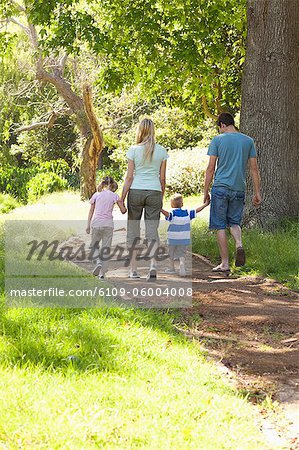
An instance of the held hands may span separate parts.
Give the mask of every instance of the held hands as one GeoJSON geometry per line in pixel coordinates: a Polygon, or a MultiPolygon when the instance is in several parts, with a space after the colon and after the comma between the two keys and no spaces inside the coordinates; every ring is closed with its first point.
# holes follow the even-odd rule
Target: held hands
{"type": "Polygon", "coordinates": [[[203,204],[205,207],[209,205],[210,203],[210,195],[211,194],[208,193],[204,194],[203,204]]]}
{"type": "Polygon", "coordinates": [[[125,207],[124,202],[123,200],[120,200],[117,202],[120,210],[122,214],[125,214],[127,212],[127,208],[125,207]]]}
{"type": "Polygon", "coordinates": [[[90,226],[87,226],[86,231],[87,234],[90,234],[90,226]]]}

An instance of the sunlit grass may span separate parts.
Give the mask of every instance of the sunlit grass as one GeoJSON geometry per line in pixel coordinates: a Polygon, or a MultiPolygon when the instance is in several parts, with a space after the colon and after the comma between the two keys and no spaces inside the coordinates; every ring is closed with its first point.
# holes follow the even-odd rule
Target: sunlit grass
{"type": "MultiPolygon", "coordinates": [[[[246,266],[243,268],[236,268],[232,265],[233,271],[241,275],[260,275],[276,279],[293,289],[299,289],[298,268],[299,253],[298,242],[298,223],[290,221],[281,226],[276,232],[265,232],[259,229],[243,230],[243,243],[246,253],[246,266]]],[[[215,233],[208,230],[208,225],[206,221],[198,219],[193,223],[193,249],[195,252],[205,256],[215,263],[219,262],[219,253],[216,241],[215,233]]],[[[230,259],[233,263],[235,250],[232,238],[229,239],[230,259]]]]}

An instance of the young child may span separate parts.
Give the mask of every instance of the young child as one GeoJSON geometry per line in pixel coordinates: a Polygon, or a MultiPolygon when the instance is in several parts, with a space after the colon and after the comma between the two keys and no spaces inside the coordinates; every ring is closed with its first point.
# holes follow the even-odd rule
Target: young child
{"type": "MultiPolygon", "coordinates": [[[[113,223],[113,215],[112,215],[114,204],[117,203],[120,210],[124,215],[126,213],[126,209],[123,203],[115,192],[119,187],[112,177],[105,177],[98,186],[97,191],[90,199],[90,209],[88,217],[88,221],[86,231],[88,235],[91,228],[91,242],[90,246],[93,250],[99,247],[101,241],[101,249],[107,248],[110,249],[112,241],[114,224],[113,223]]],[[[103,280],[107,271],[107,263],[99,258],[97,260],[97,264],[93,271],[93,275],[98,275],[99,279],[103,280]]]]}
{"type": "Polygon", "coordinates": [[[179,194],[174,194],[171,198],[171,213],[163,209],[160,211],[165,215],[166,220],[170,222],[167,233],[168,235],[169,255],[170,261],[170,267],[166,269],[166,273],[175,274],[175,260],[179,260],[179,272],[180,276],[186,276],[186,268],[185,263],[186,251],[191,242],[191,220],[195,218],[197,213],[203,210],[208,204],[208,202],[197,208],[192,210],[183,209],[183,197],[179,194]]]}

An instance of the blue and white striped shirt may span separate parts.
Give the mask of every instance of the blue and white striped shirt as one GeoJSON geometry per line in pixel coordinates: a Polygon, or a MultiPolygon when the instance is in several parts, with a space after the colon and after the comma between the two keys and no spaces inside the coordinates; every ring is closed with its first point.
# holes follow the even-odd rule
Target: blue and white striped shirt
{"type": "Polygon", "coordinates": [[[172,246],[181,245],[189,245],[191,241],[191,226],[190,221],[196,217],[196,210],[191,210],[189,211],[185,209],[180,208],[176,208],[169,213],[169,217],[166,217],[166,220],[170,222],[168,229],[168,244],[172,246]]]}

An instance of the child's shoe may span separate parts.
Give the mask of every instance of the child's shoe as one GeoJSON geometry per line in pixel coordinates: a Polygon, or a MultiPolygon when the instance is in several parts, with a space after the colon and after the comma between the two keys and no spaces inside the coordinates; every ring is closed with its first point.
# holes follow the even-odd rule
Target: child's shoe
{"type": "Polygon", "coordinates": [[[185,258],[180,258],[180,266],[179,273],[181,277],[185,277],[186,275],[185,260],[185,258]]]}
{"type": "Polygon", "coordinates": [[[165,271],[166,274],[175,274],[176,272],[174,268],[167,268],[165,271]]]}
{"type": "Polygon", "coordinates": [[[94,269],[92,273],[94,274],[92,275],[98,276],[102,268],[102,263],[100,262],[99,264],[98,262],[94,269]]]}
{"type": "Polygon", "coordinates": [[[139,279],[140,277],[136,271],[131,271],[129,274],[129,278],[134,279],[139,279]]]}

